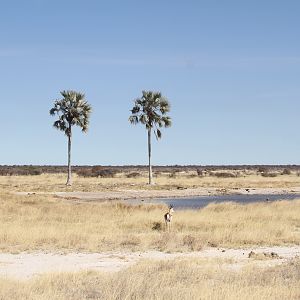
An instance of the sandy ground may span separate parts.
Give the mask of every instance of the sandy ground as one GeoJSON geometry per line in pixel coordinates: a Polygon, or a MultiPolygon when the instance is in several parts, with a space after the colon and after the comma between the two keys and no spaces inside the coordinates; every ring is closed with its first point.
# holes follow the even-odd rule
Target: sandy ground
{"type": "Polygon", "coordinates": [[[23,280],[29,279],[46,273],[61,272],[73,272],[86,270],[90,270],[112,272],[118,271],[144,259],[157,260],[166,260],[182,258],[200,258],[206,260],[225,259],[226,267],[237,271],[244,266],[252,264],[262,267],[269,267],[283,263],[289,260],[300,256],[300,246],[294,246],[292,247],[266,247],[242,249],[227,249],[211,248],[197,252],[185,253],[166,253],[157,251],[139,252],[121,252],[99,253],[72,253],[66,254],[38,252],[32,253],[22,253],[18,254],[0,253],[0,278],[9,278],[23,280]],[[268,254],[267,258],[261,259],[249,258],[249,254],[252,250],[255,253],[268,254]],[[275,257],[270,256],[271,253],[276,253],[275,257]]]}
{"type": "Polygon", "coordinates": [[[116,191],[94,192],[63,192],[45,193],[23,192],[17,192],[14,194],[21,195],[48,194],[53,194],[57,197],[67,199],[79,200],[88,201],[93,201],[97,200],[99,201],[112,200],[145,199],[157,198],[188,197],[204,196],[215,195],[231,195],[235,194],[246,195],[264,194],[268,195],[275,194],[296,194],[300,193],[300,187],[296,188],[289,189],[277,188],[266,188],[234,189],[227,189],[205,188],[187,188],[175,190],[139,190],[121,189],[116,191]]]}

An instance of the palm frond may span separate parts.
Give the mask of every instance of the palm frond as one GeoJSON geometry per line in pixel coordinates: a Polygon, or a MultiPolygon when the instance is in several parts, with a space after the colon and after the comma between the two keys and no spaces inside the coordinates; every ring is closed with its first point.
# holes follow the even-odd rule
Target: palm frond
{"type": "Polygon", "coordinates": [[[156,127],[162,128],[163,127],[170,127],[172,123],[170,117],[166,115],[170,110],[170,104],[167,98],[162,96],[161,92],[156,92],[143,90],[141,98],[134,100],[134,105],[131,111],[131,115],[129,118],[129,122],[133,124],[141,123],[145,125],[146,129],[153,129],[155,135],[157,139],[160,139],[162,135],[160,130],[156,127]]]}
{"type": "Polygon", "coordinates": [[[156,135],[157,139],[160,139],[162,135],[160,130],[158,128],[156,131],[156,135]]]}
{"type": "Polygon", "coordinates": [[[137,124],[139,121],[138,116],[134,115],[131,115],[129,118],[129,122],[132,124],[137,124]]]}
{"type": "Polygon", "coordinates": [[[65,132],[68,136],[70,133],[67,127],[75,125],[81,127],[82,131],[85,132],[88,130],[89,119],[92,109],[89,103],[85,99],[85,94],[70,90],[65,90],[60,92],[63,98],[54,102],[54,107],[50,109],[50,115],[58,115],[58,120],[54,122],[54,127],[65,132]]]}

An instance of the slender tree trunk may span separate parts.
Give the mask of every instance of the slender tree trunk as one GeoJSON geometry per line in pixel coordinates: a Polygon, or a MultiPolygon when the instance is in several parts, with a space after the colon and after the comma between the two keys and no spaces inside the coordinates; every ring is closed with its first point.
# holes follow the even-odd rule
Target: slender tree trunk
{"type": "Polygon", "coordinates": [[[67,186],[71,186],[72,185],[72,181],[71,166],[71,147],[72,137],[71,124],[69,124],[68,137],[68,175],[66,184],[67,186]]]}
{"type": "Polygon", "coordinates": [[[148,158],[149,162],[148,160],[149,174],[149,183],[150,185],[153,184],[152,179],[152,174],[151,157],[151,129],[152,128],[148,129],[148,158]]]}

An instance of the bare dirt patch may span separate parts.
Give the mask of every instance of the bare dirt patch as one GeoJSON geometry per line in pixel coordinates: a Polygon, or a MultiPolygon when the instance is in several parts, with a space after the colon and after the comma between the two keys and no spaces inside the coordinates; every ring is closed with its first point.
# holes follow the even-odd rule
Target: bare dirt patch
{"type": "Polygon", "coordinates": [[[15,254],[3,253],[0,254],[0,276],[2,277],[19,279],[23,280],[47,273],[68,272],[75,272],[85,270],[90,270],[111,272],[115,272],[128,267],[144,259],[151,260],[168,260],[186,258],[198,258],[206,260],[215,260],[217,259],[226,261],[226,267],[237,271],[247,265],[253,264],[264,268],[278,265],[300,256],[300,246],[294,246],[290,247],[266,247],[242,249],[209,248],[198,252],[182,253],[168,253],[156,251],[140,252],[121,252],[99,253],[73,253],[65,254],[40,252],[15,254]],[[251,251],[258,255],[268,253],[270,254],[265,260],[257,259],[248,256],[251,251]],[[270,255],[275,252],[277,255],[270,255]]]}

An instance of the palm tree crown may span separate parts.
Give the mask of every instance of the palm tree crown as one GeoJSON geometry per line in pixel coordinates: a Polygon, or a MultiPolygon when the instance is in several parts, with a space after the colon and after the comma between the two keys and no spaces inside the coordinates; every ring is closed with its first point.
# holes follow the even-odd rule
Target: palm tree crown
{"type": "Polygon", "coordinates": [[[85,95],[74,91],[62,91],[61,94],[63,97],[63,99],[54,101],[54,107],[50,110],[50,114],[53,115],[57,114],[60,118],[54,122],[53,126],[58,129],[62,131],[68,136],[71,134],[70,127],[74,125],[81,127],[82,131],[85,132],[88,130],[89,121],[89,117],[91,112],[91,107],[85,99],[85,95]]]}
{"type": "Polygon", "coordinates": [[[142,91],[142,97],[135,100],[134,106],[131,111],[132,115],[129,117],[129,121],[133,124],[141,123],[145,125],[147,130],[154,130],[155,135],[157,139],[161,138],[161,132],[159,128],[164,127],[171,127],[171,118],[165,114],[170,111],[170,105],[167,99],[159,92],[146,91],[142,91]]]}

